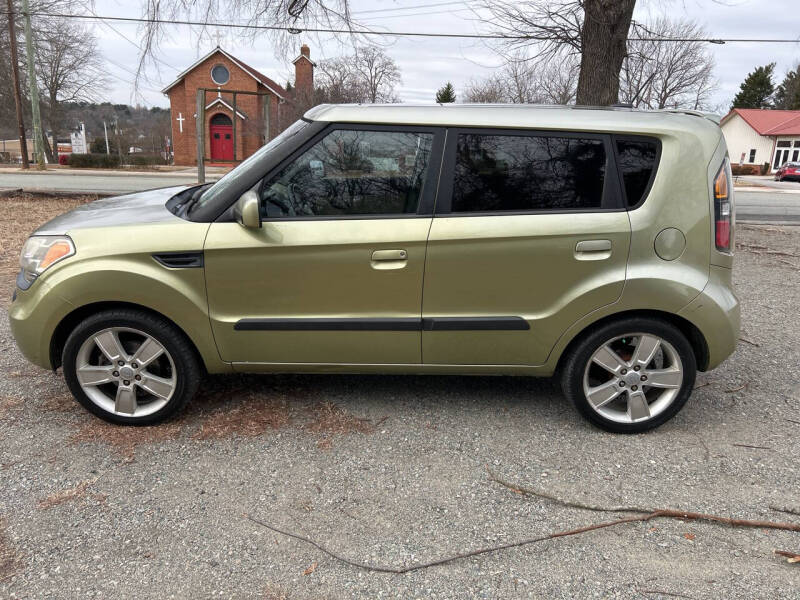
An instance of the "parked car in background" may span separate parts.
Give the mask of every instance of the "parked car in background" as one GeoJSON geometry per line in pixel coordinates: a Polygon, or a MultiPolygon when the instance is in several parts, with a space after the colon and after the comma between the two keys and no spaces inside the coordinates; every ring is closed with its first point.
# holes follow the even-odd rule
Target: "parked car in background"
{"type": "Polygon", "coordinates": [[[776,181],[800,181],[800,162],[788,161],[783,164],[776,172],[774,177],[776,181]]]}
{"type": "Polygon", "coordinates": [[[87,204],[40,227],[25,244],[10,317],[13,333],[25,357],[44,368],[62,368],[70,390],[83,406],[105,420],[123,424],[153,423],[175,414],[195,393],[204,373],[259,372],[389,373],[559,376],[565,396],[594,424],[615,432],[639,432],[661,425],[679,411],[692,393],[696,372],[713,369],[735,350],[739,331],[739,305],[731,284],[734,242],[734,197],[726,145],[717,122],[695,112],[499,105],[391,106],[319,106],[213,185],[155,190],[87,204]]]}

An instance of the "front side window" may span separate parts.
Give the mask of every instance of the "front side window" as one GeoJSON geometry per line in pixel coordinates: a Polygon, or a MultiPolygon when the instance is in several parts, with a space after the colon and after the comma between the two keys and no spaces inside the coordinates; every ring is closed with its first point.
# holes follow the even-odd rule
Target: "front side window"
{"type": "Polygon", "coordinates": [[[601,208],[606,168],[606,154],[603,140],[587,138],[526,135],[496,135],[467,133],[458,135],[451,207],[451,212],[490,212],[588,209],[601,208]]]}
{"type": "Polygon", "coordinates": [[[646,192],[656,167],[658,152],[658,145],[656,141],[644,140],[632,140],[620,139],[616,141],[617,149],[618,164],[623,180],[628,207],[638,206],[646,192]]]}
{"type": "Polygon", "coordinates": [[[262,217],[268,219],[325,216],[413,214],[417,211],[428,166],[434,134],[427,133],[336,129],[332,131],[262,184],[259,192],[262,217]]]}

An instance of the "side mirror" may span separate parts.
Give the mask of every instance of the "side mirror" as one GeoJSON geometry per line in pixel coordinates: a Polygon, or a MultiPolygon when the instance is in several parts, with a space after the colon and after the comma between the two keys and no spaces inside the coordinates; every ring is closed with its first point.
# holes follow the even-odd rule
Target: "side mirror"
{"type": "Polygon", "coordinates": [[[241,225],[248,228],[261,228],[262,224],[260,215],[258,195],[254,191],[250,190],[241,195],[234,206],[234,215],[237,222],[241,225]]]}

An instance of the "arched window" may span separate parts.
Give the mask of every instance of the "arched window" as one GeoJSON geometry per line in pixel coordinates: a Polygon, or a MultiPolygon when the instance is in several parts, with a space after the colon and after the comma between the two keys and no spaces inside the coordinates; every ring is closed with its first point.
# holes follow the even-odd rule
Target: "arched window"
{"type": "Polygon", "coordinates": [[[218,113],[211,117],[210,125],[219,125],[232,126],[232,122],[230,118],[226,115],[222,113],[218,113]]]}

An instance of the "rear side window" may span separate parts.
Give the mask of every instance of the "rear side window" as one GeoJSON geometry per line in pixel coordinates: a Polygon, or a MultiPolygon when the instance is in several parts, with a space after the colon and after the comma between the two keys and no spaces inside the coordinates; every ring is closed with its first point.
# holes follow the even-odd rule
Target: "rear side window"
{"type": "Polygon", "coordinates": [[[616,142],[618,163],[624,184],[627,206],[632,207],[638,205],[643,199],[649,187],[657,164],[659,145],[655,140],[632,140],[618,139],[616,142]]]}
{"type": "Polygon", "coordinates": [[[451,208],[452,212],[484,212],[594,209],[602,206],[606,166],[605,146],[602,139],[532,135],[496,135],[468,133],[458,135],[451,208]]]}

